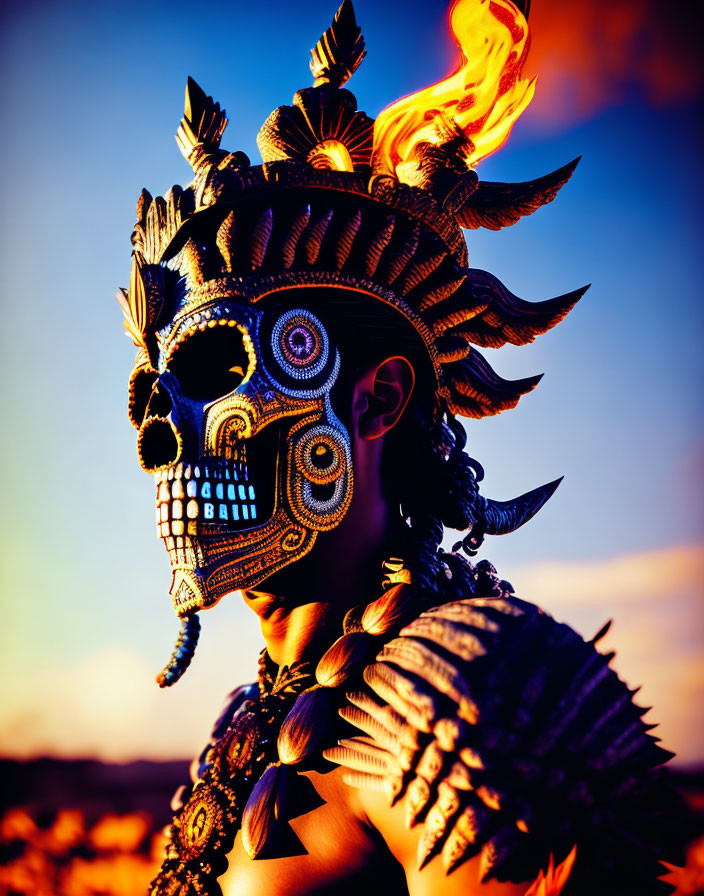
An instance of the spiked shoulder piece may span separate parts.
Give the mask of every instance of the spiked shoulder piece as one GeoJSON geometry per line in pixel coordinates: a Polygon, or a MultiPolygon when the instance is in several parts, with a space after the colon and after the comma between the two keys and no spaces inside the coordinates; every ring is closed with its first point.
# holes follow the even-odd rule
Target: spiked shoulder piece
{"type": "Polygon", "coordinates": [[[175,817],[166,863],[152,893],[168,892],[167,881],[192,881],[196,893],[219,893],[216,883],[237,830],[250,858],[276,857],[291,836],[290,819],[313,808],[298,786],[298,772],[320,768],[320,756],[343,768],[345,782],[355,788],[385,792],[392,804],[402,802],[408,826],[418,830],[418,865],[441,861],[447,873],[478,855],[480,880],[534,881],[530,894],[559,892],[567,879],[573,894],[665,896],[672,888],[656,878],[665,871],[660,861],[677,863],[680,808],[661,769],[671,756],[651,735],[631,692],[609,666],[612,656],[595,649],[608,624],[589,642],[530,603],[515,598],[486,560],[473,567],[471,596],[445,602],[437,592],[425,593],[411,584],[401,563],[389,562],[382,596],[347,613],[343,633],[313,667],[280,669],[276,678],[266,678],[267,658],[260,665],[260,698],[251,687],[235,694],[201,759],[198,783],[175,817]],[[209,823],[194,830],[191,821],[200,811],[209,823]]]}
{"type": "Polygon", "coordinates": [[[578,893],[669,893],[672,888],[655,878],[666,872],[658,859],[673,858],[661,820],[672,797],[660,776],[662,766],[672,755],[658,746],[626,686],[608,666],[613,654],[603,655],[573,631],[530,604],[507,595],[454,601],[423,612],[386,644],[363,673],[364,687],[347,692],[347,703],[339,712],[354,730],[323,755],[346,769],[345,779],[351,786],[386,791],[392,802],[403,800],[408,827],[418,826],[418,861],[420,868],[437,856],[448,873],[468,858],[480,855],[480,879],[531,881],[558,859],[566,877],[577,854],[570,880],[578,893]]]}

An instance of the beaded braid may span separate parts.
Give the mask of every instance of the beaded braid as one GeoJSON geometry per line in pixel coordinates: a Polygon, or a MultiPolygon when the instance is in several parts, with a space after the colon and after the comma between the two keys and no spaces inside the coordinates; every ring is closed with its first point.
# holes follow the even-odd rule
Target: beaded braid
{"type": "Polygon", "coordinates": [[[481,465],[466,453],[467,436],[464,428],[454,415],[441,409],[422,392],[407,412],[407,417],[391,435],[388,447],[389,457],[385,472],[391,481],[390,489],[394,498],[398,497],[402,516],[408,526],[405,561],[413,582],[422,590],[438,595],[445,601],[474,595],[478,585],[484,596],[503,596],[513,591],[509,583],[497,580],[495,569],[486,560],[474,565],[462,556],[474,557],[483,540],[482,501],[478,486],[485,474],[481,465]],[[445,527],[460,531],[470,530],[466,536],[454,545],[450,554],[440,547],[445,527]]]}

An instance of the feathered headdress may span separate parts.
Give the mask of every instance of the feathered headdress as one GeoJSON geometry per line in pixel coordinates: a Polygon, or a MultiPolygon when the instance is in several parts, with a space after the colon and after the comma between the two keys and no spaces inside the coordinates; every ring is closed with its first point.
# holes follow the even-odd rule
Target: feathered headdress
{"type": "MultiPolygon", "coordinates": [[[[578,159],[540,179],[518,184],[480,182],[473,166],[506,141],[513,124],[531,99],[535,83],[520,76],[529,44],[524,13],[509,0],[456,0],[449,21],[461,53],[461,63],[451,76],[386,108],[375,121],[359,110],[353,94],[343,87],[366,53],[350,0],[344,0],[330,26],[310,53],[314,86],[296,92],[291,106],[278,107],[261,127],[257,141],[264,163],[254,167],[243,152],[226,152],[219,146],[227,123],[226,112],[189,77],[177,142],[195,177],[186,189],[175,186],[162,198],[143,191],[138,204],[130,289],[118,294],[132,339],[151,356],[207,298],[234,293],[253,302],[274,291],[303,285],[347,289],[395,307],[415,328],[426,348],[435,373],[438,401],[452,414],[478,419],[511,408],[539,382],[539,376],[510,381],[498,375],[477,348],[527,344],[563,319],[587,288],[534,304],[516,297],[492,274],[469,267],[463,228],[503,228],[552,200],[571,175],[578,159]]],[[[537,511],[554,490],[555,483],[506,504],[487,502],[485,531],[496,534],[514,529],[537,511]]]]}

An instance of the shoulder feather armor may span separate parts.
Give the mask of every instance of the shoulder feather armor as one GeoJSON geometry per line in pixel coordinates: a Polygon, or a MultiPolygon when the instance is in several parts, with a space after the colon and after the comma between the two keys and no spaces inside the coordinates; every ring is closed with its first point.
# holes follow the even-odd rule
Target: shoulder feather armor
{"type": "Polygon", "coordinates": [[[532,880],[555,859],[564,859],[576,848],[577,859],[565,893],[669,894],[672,887],[656,878],[666,871],[659,860],[673,857],[675,834],[668,819],[676,817],[677,809],[661,768],[672,754],[661,748],[642,719],[647,710],[634,704],[633,694],[608,665],[614,654],[601,654],[594,645],[606,629],[589,642],[536,607],[513,597],[457,600],[422,612],[387,643],[363,672],[363,687],[348,691],[340,715],[353,730],[323,755],[345,768],[345,779],[351,786],[387,791],[391,802],[404,801],[408,827],[420,825],[418,860],[420,868],[439,854],[448,873],[469,858],[480,854],[480,878],[519,881],[532,880]]]}

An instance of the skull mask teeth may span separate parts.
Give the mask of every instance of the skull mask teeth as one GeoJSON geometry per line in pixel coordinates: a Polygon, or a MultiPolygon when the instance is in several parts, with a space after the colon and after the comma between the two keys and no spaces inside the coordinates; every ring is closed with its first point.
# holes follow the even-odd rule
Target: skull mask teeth
{"type": "Polygon", "coordinates": [[[255,586],[277,570],[299,559],[312,548],[317,532],[334,528],[345,514],[353,493],[349,434],[331,409],[330,393],[339,373],[339,357],[318,317],[301,307],[276,315],[226,299],[210,300],[196,308],[186,307],[158,335],[158,361],[154,366],[140,354],[130,381],[130,418],[139,431],[138,446],[141,466],[156,477],[157,532],[167,547],[173,574],[171,592],[176,611],[182,617],[215,604],[226,592],[255,586]]]}

